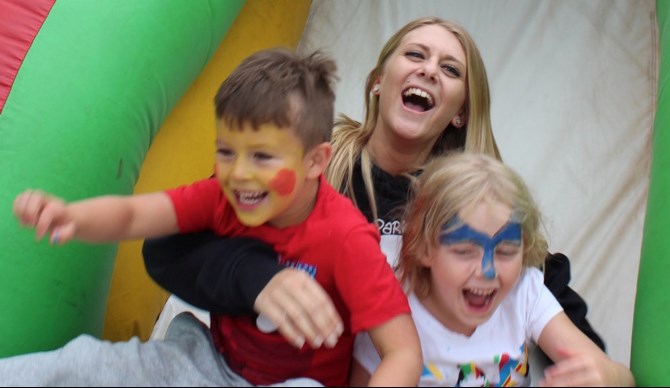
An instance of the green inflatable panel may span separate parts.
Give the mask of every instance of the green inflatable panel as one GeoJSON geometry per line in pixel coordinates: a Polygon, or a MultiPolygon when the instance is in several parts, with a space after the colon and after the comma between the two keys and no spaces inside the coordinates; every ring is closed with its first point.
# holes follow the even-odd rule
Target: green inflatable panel
{"type": "Polygon", "coordinates": [[[660,66],[658,92],[658,101],[654,126],[652,159],[648,199],[636,295],[633,330],[631,360],[631,369],[639,386],[670,386],[670,365],[668,358],[670,347],[670,263],[670,1],[657,0],[656,5],[660,39],[660,66]]]}
{"type": "Polygon", "coordinates": [[[19,69],[0,118],[0,206],[4,215],[0,220],[1,249],[0,257],[0,357],[56,348],[82,333],[101,336],[117,244],[97,245],[74,243],[59,247],[48,246],[46,239],[36,244],[33,231],[20,228],[11,211],[14,197],[26,188],[39,188],[71,200],[103,194],[131,194],[135,185],[142,163],[154,136],[171,110],[214,53],[243,6],[244,0],[116,0],[112,1],[56,0],[19,69]]]}

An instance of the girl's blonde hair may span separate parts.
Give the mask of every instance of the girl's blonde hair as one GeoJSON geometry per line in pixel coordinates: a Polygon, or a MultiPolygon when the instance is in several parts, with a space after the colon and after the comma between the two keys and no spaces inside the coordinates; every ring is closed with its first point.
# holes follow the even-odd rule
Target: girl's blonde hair
{"type": "Polygon", "coordinates": [[[330,183],[341,192],[355,201],[353,182],[353,172],[356,162],[360,156],[365,186],[373,216],[377,219],[377,208],[371,176],[371,162],[365,148],[376,125],[379,111],[378,104],[378,96],[370,93],[374,83],[381,74],[389,57],[398,47],[402,39],[410,32],[421,27],[431,25],[439,25],[455,35],[463,47],[466,58],[466,81],[467,88],[464,109],[466,116],[466,124],[461,128],[454,127],[449,123],[432,149],[430,158],[445,155],[448,151],[457,149],[482,153],[501,159],[492,131],[490,119],[490,96],[487,76],[481,55],[474,41],[468,32],[457,24],[434,17],[426,17],[411,21],[395,33],[382,48],[376,65],[368,75],[365,90],[366,113],[364,122],[360,123],[344,115],[340,115],[336,121],[332,139],[333,149],[333,157],[326,171],[326,175],[330,183]]]}
{"type": "Polygon", "coordinates": [[[434,159],[412,185],[412,197],[405,208],[403,240],[398,269],[401,281],[407,288],[407,292],[413,292],[420,296],[426,296],[430,290],[430,269],[421,264],[421,260],[439,247],[439,237],[442,227],[462,210],[485,199],[490,199],[508,207],[512,210],[515,220],[521,223],[523,244],[523,265],[527,267],[541,267],[547,254],[547,242],[541,230],[541,214],[522,178],[510,168],[498,160],[486,155],[473,153],[454,153],[449,156],[434,159]]]}

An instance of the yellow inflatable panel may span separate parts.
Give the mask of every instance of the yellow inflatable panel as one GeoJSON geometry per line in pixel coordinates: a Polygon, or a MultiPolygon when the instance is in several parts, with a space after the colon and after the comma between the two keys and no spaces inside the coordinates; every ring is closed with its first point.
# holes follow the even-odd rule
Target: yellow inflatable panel
{"type": "MultiPolygon", "coordinates": [[[[240,61],[255,51],[275,46],[296,47],[302,35],[312,0],[247,0],[240,13],[228,32],[217,52],[168,117],[154,139],[142,167],[134,193],[143,193],[171,187],[211,175],[214,161],[214,112],[213,97],[220,84],[240,61]]],[[[141,254],[142,240],[121,243],[116,257],[106,314],[103,338],[113,341],[122,341],[137,335],[142,341],[149,338],[155,322],[169,295],[152,281],[146,272],[141,254]]]]}

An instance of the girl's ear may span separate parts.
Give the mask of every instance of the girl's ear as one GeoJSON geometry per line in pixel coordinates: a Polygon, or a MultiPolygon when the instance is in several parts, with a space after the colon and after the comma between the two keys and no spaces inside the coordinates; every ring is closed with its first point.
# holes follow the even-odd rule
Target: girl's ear
{"type": "Polygon", "coordinates": [[[434,251],[433,248],[429,248],[427,246],[424,250],[423,254],[420,256],[419,260],[421,264],[425,267],[430,268],[432,265],[432,259],[434,251]]]}
{"type": "Polygon", "coordinates": [[[332,156],[332,148],[331,143],[325,142],[316,146],[308,152],[305,159],[306,161],[306,174],[308,178],[318,178],[325,170],[332,156]]]}

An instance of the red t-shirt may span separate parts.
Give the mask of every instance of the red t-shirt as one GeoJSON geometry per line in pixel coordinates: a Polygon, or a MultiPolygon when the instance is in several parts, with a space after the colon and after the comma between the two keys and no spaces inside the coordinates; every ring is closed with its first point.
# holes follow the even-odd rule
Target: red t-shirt
{"type": "Polygon", "coordinates": [[[221,235],[255,237],[273,246],[283,264],[303,269],[315,278],[331,297],[345,324],[345,330],[334,349],[324,347],[314,350],[307,344],[301,349],[296,349],[277,333],[262,333],[256,328],[255,317],[229,317],[212,314],[211,331],[216,345],[234,371],[255,385],[267,385],[298,377],[309,377],[327,386],[343,386],[347,384],[355,334],[381,324],[400,314],[410,314],[410,309],[406,297],[379,246],[379,233],[374,225],[370,224],[350,200],[336,191],[321,177],[318,195],[314,209],[306,220],[300,224],[280,229],[267,225],[248,227],[239,222],[233,209],[226,200],[217,181],[212,178],[167,191],[174,205],[180,230],[184,233],[210,229],[221,235]]]}

